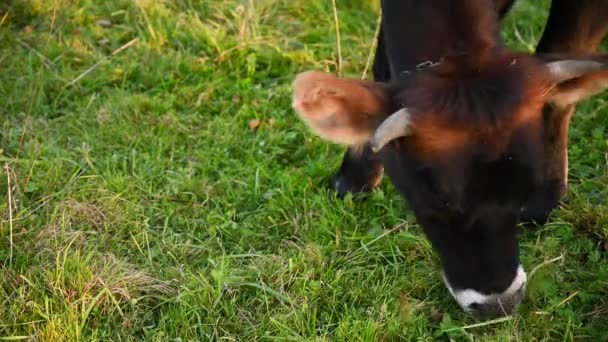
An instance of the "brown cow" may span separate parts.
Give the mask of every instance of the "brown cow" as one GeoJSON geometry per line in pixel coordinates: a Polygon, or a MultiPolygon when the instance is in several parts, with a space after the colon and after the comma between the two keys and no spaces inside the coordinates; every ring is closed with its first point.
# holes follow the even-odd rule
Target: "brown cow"
{"type": "Polygon", "coordinates": [[[608,55],[586,55],[596,49],[608,26],[608,3],[590,0],[554,1],[548,23],[538,50],[551,54],[533,56],[512,52],[505,48],[499,32],[499,15],[506,13],[513,0],[386,0],[382,2],[383,18],[374,68],[376,82],[334,77],[326,73],[311,71],[298,75],[294,83],[294,109],[314,132],[326,140],[350,146],[332,186],[340,193],[368,191],[375,187],[384,172],[409,204],[422,228],[441,258],[445,284],[458,303],[467,311],[485,317],[511,313],[524,298],[526,274],[519,262],[518,223],[524,218],[543,220],[565,192],[567,128],[574,103],[608,88],[608,55]],[[415,67],[426,60],[429,67],[415,67]]]}

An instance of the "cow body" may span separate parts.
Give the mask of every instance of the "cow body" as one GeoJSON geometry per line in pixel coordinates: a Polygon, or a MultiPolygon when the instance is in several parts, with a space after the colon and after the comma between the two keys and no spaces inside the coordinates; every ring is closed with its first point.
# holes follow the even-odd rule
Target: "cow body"
{"type": "Polygon", "coordinates": [[[558,56],[544,59],[507,51],[500,37],[499,19],[513,4],[513,0],[384,0],[382,23],[374,65],[375,82],[338,79],[330,75],[312,72],[301,74],[295,81],[294,108],[312,129],[327,140],[350,145],[340,170],[331,184],[339,193],[369,191],[376,185],[384,172],[407,201],[424,231],[441,258],[445,282],[450,292],[464,309],[484,317],[511,313],[524,297],[526,274],[519,263],[518,224],[523,218],[543,220],[564,193],[567,125],[574,102],[608,87],[605,56],[582,57],[581,53],[595,49],[607,27],[600,19],[608,17],[608,6],[592,0],[555,1],[541,44],[549,52],[577,49],[574,63],[551,63],[565,58],[558,56]],[[593,27],[571,36],[573,41],[585,34],[593,36],[593,42],[567,44],[558,38],[573,30],[563,30],[555,18],[564,11],[565,6],[574,6],[577,10],[567,15],[577,17],[594,6],[596,24],[585,21],[579,24],[593,27]],[[580,66],[592,66],[591,71],[569,75],[580,66]],[[431,66],[418,70],[417,65],[427,61],[431,66]]]}

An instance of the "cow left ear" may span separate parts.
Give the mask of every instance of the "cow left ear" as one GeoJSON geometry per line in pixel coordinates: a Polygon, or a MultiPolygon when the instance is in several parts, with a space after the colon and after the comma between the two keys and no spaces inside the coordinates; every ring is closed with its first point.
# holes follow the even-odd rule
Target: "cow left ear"
{"type": "Polygon", "coordinates": [[[551,61],[546,63],[555,86],[551,92],[549,102],[559,107],[565,107],[586,99],[608,89],[608,55],[598,55],[587,58],[565,59],[551,61]]]}
{"type": "Polygon", "coordinates": [[[314,71],[308,71],[299,74],[293,84],[293,106],[296,112],[315,134],[326,140],[336,143],[350,145],[362,144],[368,141],[385,116],[388,106],[388,94],[383,83],[337,77],[329,73],[314,71]]]}

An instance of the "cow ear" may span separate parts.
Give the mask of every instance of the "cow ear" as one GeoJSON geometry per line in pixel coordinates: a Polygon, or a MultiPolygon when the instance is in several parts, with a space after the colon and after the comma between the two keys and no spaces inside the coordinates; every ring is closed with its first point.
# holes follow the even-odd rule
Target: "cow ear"
{"type": "Polygon", "coordinates": [[[563,59],[551,61],[546,64],[552,77],[556,84],[550,95],[550,102],[560,107],[571,105],[604,91],[608,88],[608,55],[595,55],[587,58],[563,59]]]}
{"type": "Polygon", "coordinates": [[[560,107],[565,107],[586,99],[592,96],[600,93],[608,89],[608,71],[598,72],[557,84],[552,93],[550,102],[560,107]]]}
{"type": "Polygon", "coordinates": [[[376,82],[339,78],[331,74],[315,71],[308,71],[298,75],[293,84],[293,106],[298,115],[310,128],[316,134],[326,140],[341,144],[354,145],[367,142],[381,122],[388,107],[388,98],[384,84],[376,82]]]}

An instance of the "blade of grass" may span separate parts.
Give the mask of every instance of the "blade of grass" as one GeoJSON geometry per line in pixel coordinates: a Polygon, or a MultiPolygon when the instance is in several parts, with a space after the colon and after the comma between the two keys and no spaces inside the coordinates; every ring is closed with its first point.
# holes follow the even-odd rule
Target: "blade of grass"
{"type": "Polygon", "coordinates": [[[332,0],[333,13],[334,17],[336,36],[336,43],[338,58],[338,76],[342,76],[342,70],[343,66],[342,59],[342,51],[341,42],[340,27],[337,7],[336,4],[336,0],[332,0]]]}
{"type": "Polygon", "coordinates": [[[496,319],[464,326],[460,327],[451,328],[441,331],[444,333],[455,331],[462,331],[470,329],[488,326],[497,324],[513,320],[515,318],[512,316],[506,316],[508,317],[503,317],[496,319]]]}
{"type": "Polygon", "coordinates": [[[96,63],[87,69],[73,80],[69,82],[68,86],[73,86],[101,65],[112,57],[117,55],[123,51],[127,49],[139,41],[139,38],[135,38],[130,41],[126,43],[114,51],[108,56],[106,56],[96,63]]]}
{"type": "Polygon", "coordinates": [[[368,53],[368,55],[364,69],[362,73],[361,79],[365,79],[367,75],[367,73],[373,61],[374,55],[376,50],[377,44],[379,37],[379,33],[381,25],[382,20],[381,19],[382,17],[380,13],[377,19],[377,20],[375,32],[372,40],[372,44],[368,53]]]}
{"type": "Polygon", "coordinates": [[[13,237],[13,206],[12,191],[12,187],[11,176],[12,170],[8,164],[5,164],[4,167],[7,177],[7,190],[8,204],[9,226],[9,268],[12,267],[13,255],[14,244],[13,237]]]}

